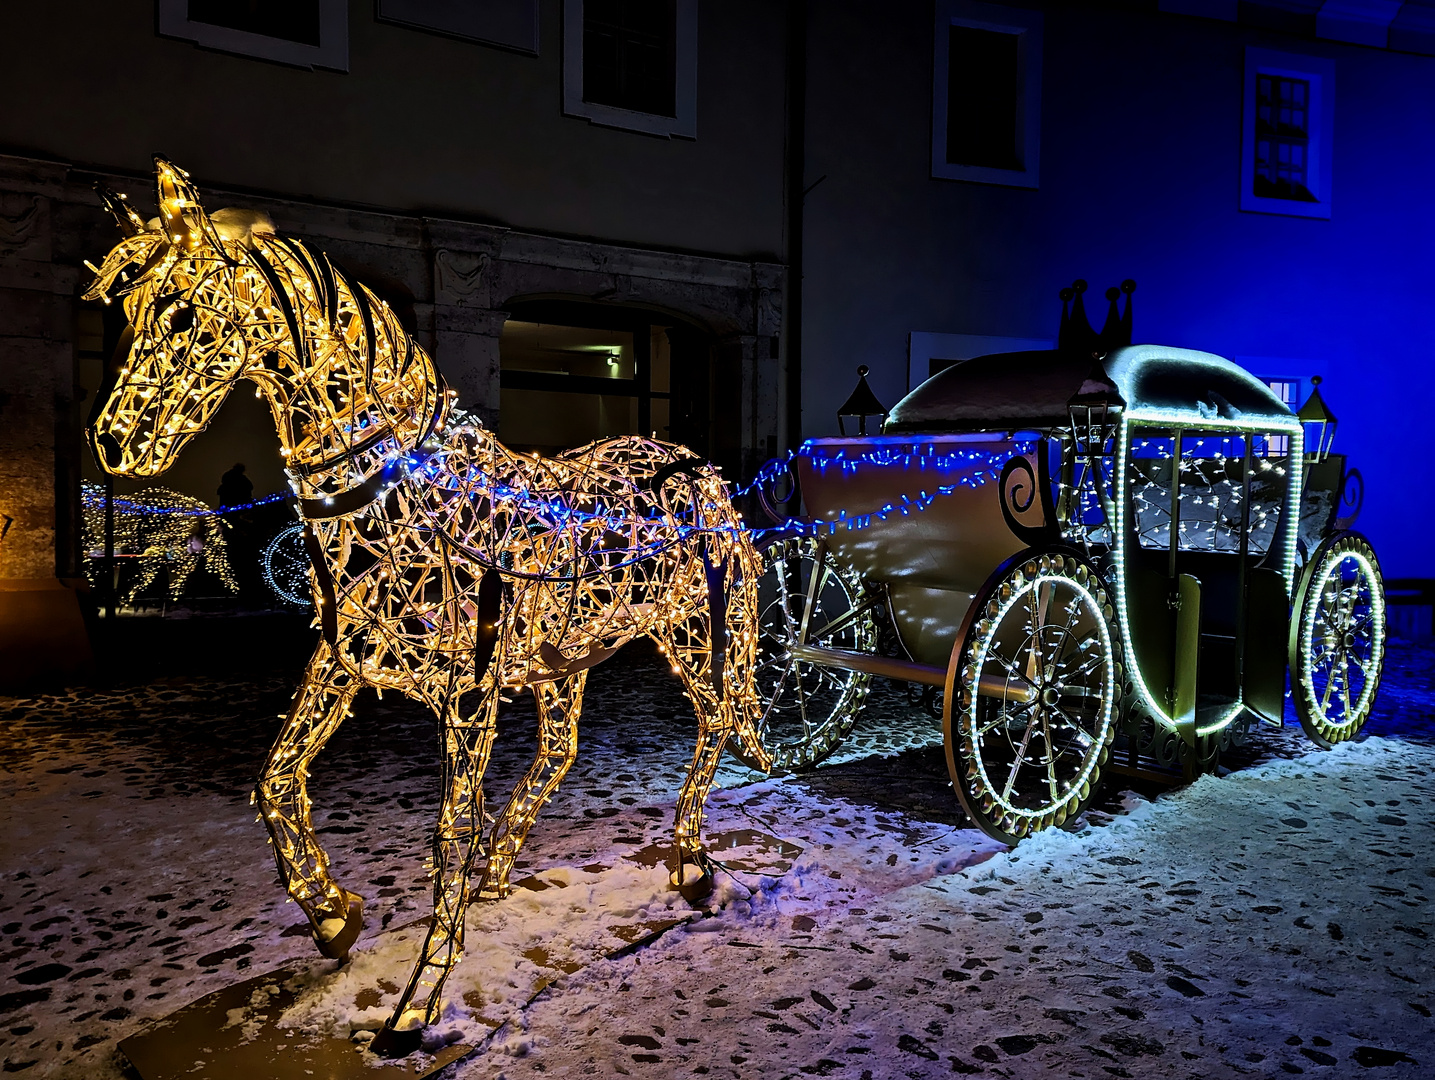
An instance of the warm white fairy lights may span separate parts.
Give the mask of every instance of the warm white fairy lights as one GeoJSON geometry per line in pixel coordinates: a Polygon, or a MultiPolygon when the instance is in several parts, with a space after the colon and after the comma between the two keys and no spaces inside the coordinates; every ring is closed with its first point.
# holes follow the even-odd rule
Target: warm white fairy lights
{"type": "MultiPolygon", "coordinates": [[[[214,575],[231,593],[239,590],[229,563],[223,520],[201,501],[157,485],[113,501],[114,528],[113,547],[114,555],[137,564],[122,600],[132,605],[162,571],[168,569],[168,590],[171,601],[180,601],[194,574],[202,569],[214,575]]],[[[105,493],[99,485],[85,481],[82,492],[86,573],[92,585],[99,586],[98,575],[112,570],[106,565],[105,514],[105,493]]]]}
{"type": "Polygon", "coordinates": [[[677,806],[675,884],[695,893],[709,877],[701,837],[704,804],[726,741],[735,734],[752,760],[771,764],[754,727],[757,555],[716,471],[676,446],[636,437],[608,440],[550,459],[515,454],[455,409],[428,356],[404,331],[390,309],[315,249],[277,236],[263,217],[235,210],[206,214],[185,173],[157,158],[159,220],[149,227],[113,196],[109,202],[127,236],[106,258],[88,297],[123,296],[133,336],[91,436],[98,458],[118,475],[157,475],[205,425],[239,379],[251,379],[271,408],[305,528],[321,640],[255,792],[286,888],[308,917],[324,954],[344,956],[362,924],[362,901],[338,885],[312,826],[306,783],[311,764],[363,686],[396,690],[429,704],[440,718],[443,767],[441,807],[433,838],[434,916],[411,979],[376,1047],[394,1054],[416,1047],[420,1028],[438,1017],[444,980],[460,957],[472,874],[482,866],[481,893],[500,896],[534,818],[572,763],[586,671],[629,640],[645,634],[658,640],[698,714],[699,740],[677,806]],[[538,753],[487,836],[482,784],[503,691],[532,687],[541,716],[538,753]]]}
{"type": "MultiPolygon", "coordinates": [[[[1259,435],[1216,438],[1188,437],[1183,437],[1179,466],[1179,495],[1178,550],[1237,553],[1243,549],[1242,528],[1245,522],[1247,548],[1254,554],[1265,555],[1275,535],[1284,494],[1278,483],[1286,477],[1285,460],[1253,455],[1248,521],[1245,506],[1244,448],[1247,440],[1263,441],[1259,435]]],[[[1142,547],[1167,551],[1170,540],[1171,494],[1170,462],[1174,454],[1174,438],[1165,436],[1138,438],[1132,441],[1130,488],[1138,538],[1142,547]]]]}

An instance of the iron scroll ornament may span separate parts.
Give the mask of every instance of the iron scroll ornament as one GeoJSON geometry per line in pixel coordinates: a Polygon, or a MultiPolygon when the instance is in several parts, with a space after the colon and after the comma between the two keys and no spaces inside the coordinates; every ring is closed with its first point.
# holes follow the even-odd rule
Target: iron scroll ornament
{"type": "Polygon", "coordinates": [[[1365,489],[1363,478],[1358,469],[1348,467],[1343,474],[1338,496],[1332,509],[1328,532],[1333,533],[1349,531],[1360,514],[1363,504],[1365,489]]]}
{"type": "Polygon", "coordinates": [[[1013,456],[1002,469],[999,485],[999,493],[1003,517],[1012,534],[1025,545],[1033,547],[1058,542],[1059,537],[1047,466],[1046,443],[1043,439],[1036,452],[1036,468],[1027,455],[1013,456]],[[1018,515],[1027,515],[1039,497],[1043,523],[1034,525],[1023,522],[1018,515]]]}

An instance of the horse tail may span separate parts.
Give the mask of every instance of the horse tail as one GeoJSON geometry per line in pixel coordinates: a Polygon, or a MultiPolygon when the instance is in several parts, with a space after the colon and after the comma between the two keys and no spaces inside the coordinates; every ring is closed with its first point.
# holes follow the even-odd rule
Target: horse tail
{"type": "Polygon", "coordinates": [[[731,565],[728,609],[749,629],[747,645],[737,644],[744,652],[733,658],[739,662],[730,665],[735,678],[729,681],[729,687],[735,691],[731,713],[734,725],[733,733],[750,761],[757,763],[763,768],[770,769],[772,761],[757,727],[763,711],[763,703],[759,700],[756,685],[756,651],[754,642],[758,631],[759,605],[757,586],[760,564],[748,534],[739,530],[732,535],[726,561],[731,565]]]}

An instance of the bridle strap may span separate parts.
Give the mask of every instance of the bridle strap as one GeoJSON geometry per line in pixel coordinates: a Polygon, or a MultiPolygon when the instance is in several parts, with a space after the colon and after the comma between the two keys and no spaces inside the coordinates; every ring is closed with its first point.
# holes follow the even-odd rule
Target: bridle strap
{"type": "MultiPolygon", "coordinates": [[[[333,495],[298,499],[299,514],[308,521],[325,520],[350,515],[368,506],[386,489],[400,482],[426,461],[430,454],[417,449],[386,465],[378,472],[352,487],[333,495]]],[[[447,391],[440,377],[435,390],[435,405],[423,430],[416,441],[416,446],[421,447],[433,434],[446,410],[447,391]]],[[[386,429],[333,459],[340,461],[360,452],[390,433],[386,429]]]]}
{"type": "Polygon", "coordinates": [[[315,498],[299,498],[298,505],[300,515],[308,521],[325,520],[353,514],[371,504],[386,488],[403,480],[416,467],[407,456],[388,464],[380,471],[357,485],[334,495],[315,498]]]}

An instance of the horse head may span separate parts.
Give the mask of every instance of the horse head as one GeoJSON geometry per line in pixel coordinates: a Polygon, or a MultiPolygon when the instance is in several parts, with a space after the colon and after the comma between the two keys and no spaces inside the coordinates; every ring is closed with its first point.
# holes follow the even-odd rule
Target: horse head
{"type": "Polygon", "coordinates": [[[166,470],[189,440],[206,426],[237,380],[249,373],[249,347],[244,333],[245,315],[256,299],[242,281],[245,250],[254,234],[273,231],[265,218],[240,211],[205,212],[188,174],[156,155],[156,192],[159,216],[146,222],[119,196],[101,190],[101,198],[114,215],[125,237],[108,253],[84,299],[122,300],[128,323],[91,417],[89,439],[97,461],[107,472],[128,476],[155,476],[166,470]]]}

